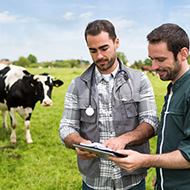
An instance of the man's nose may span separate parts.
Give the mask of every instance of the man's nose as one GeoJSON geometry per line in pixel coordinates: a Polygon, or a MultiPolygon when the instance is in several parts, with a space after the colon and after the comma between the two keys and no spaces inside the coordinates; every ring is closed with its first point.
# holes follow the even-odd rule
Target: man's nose
{"type": "Polygon", "coordinates": [[[158,69],[159,67],[159,65],[158,65],[156,60],[152,60],[152,70],[154,70],[154,71],[158,69]]]}
{"type": "Polygon", "coordinates": [[[103,58],[103,55],[101,51],[98,51],[97,54],[97,59],[100,60],[103,58]]]}

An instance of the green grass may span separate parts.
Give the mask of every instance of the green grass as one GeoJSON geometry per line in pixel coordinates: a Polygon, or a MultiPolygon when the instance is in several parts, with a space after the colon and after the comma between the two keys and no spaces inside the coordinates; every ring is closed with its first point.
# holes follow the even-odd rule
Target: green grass
{"type": "MultiPolygon", "coordinates": [[[[58,69],[29,69],[27,70],[33,74],[39,74],[45,72],[47,72],[56,77],[64,81],[64,85],[58,88],[54,88],[52,93],[53,107],[42,107],[39,102],[37,103],[32,116],[31,123],[31,135],[34,142],[31,144],[27,144],[25,138],[25,132],[24,121],[17,115],[18,126],[16,131],[17,137],[17,145],[10,144],[10,137],[11,131],[10,124],[10,120],[8,117],[9,131],[5,131],[2,126],[3,122],[1,116],[0,123],[0,190],[5,190],[9,189],[14,190],[26,190],[24,189],[33,190],[57,190],[61,189],[66,190],[77,190],[81,189],[82,183],[82,179],[77,167],[76,158],[76,154],[74,150],[70,150],[61,145],[58,130],[63,111],[63,105],[66,91],[72,79],[81,74],[85,69],[68,68],[58,69]]],[[[160,114],[163,103],[163,97],[166,92],[166,87],[167,83],[161,81],[156,77],[154,78],[150,75],[148,75],[153,85],[158,109],[158,116],[160,114]]],[[[148,176],[146,177],[147,185],[147,190],[153,189],[152,182],[155,176],[155,169],[152,168],[148,170],[148,176]]],[[[150,140],[151,153],[155,153],[156,147],[156,136],[150,140]]]]}

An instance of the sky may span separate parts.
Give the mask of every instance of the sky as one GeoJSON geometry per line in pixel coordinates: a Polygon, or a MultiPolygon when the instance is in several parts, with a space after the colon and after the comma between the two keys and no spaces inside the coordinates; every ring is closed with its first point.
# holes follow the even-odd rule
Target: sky
{"type": "Polygon", "coordinates": [[[8,59],[12,61],[18,60],[22,56],[26,57],[30,54],[34,55],[37,59],[38,62],[43,62],[59,60],[78,59],[92,61],[89,51],[84,38],[84,32],[88,23],[98,19],[106,19],[110,21],[114,24],[117,36],[119,38],[120,42],[119,52],[123,52],[126,56],[128,61],[132,64],[136,61],[142,60],[143,62],[148,56],[147,45],[148,45],[146,37],[153,29],[165,23],[175,23],[182,27],[190,37],[190,0],[98,0],[94,1],[84,0],[6,0],[0,0],[0,59],[8,59]]]}

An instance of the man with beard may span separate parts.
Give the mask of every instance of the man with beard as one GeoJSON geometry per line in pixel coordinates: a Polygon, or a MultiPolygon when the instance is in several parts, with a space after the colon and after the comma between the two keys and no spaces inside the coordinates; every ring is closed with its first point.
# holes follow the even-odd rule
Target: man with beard
{"type": "MultiPolygon", "coordinates": [[[[59,131],[62,144],[69,148],[75,149],[73,145],[81,143],[86,144],[97,142],[115,151],[125,149],[132,149],[144,153],[149,153],[149,144],[148,139],[157,134],[158,120],[157,113],[153,89],[150,82],[145,74],[139,71],[133,70],[123,65],[121,59],[117,57],[116,51],[119,46],[119,39],[117,38],[113,24],[106,20],[98,20],[89,23],[85,31],[85,38],[92,58],[94,62],[83,74],[72,81],[66,93],[64,107],[65,107],[60,125],[59,131]]],[[[117,190],[137,189],[141,190],[145,190],[145,177],[147,174],[147,168],[140,169],[131,174],[115,165],[116,164],[107,159],[102,158],[95,154],[75,147],[78,157],[78,167],[83,179],[83,190],[104,190],[108,189],[117,190]]]]}
{"type": "Polygon", "coordinates": [[[132,151],[118,151],[129,155],[126,159],[119,159],[110,157],[110,160],[114,161],[119,167],[123,168],[129,172],[132,172],[144,167],[156,167],[157,175],[157,179],[154,180],[153,185],[156,185],[156,190],[161,190],[166,189],[171,190],[175,189],[180,190],[189,190],[190,186],[190,112],[190,72],[187,60],[189,52],[189,38],[185,31],[177,25],[173,24],[164,24],[153,30],[147,37],[149,44],[148,46],[149,56],[152,60],[152,66],[153,70],[156,70],[159,75],[161,80],[166,81],[171,80],[171,83],[168,85],[167,92],[161,115],[161,120],[158,131],[157,154],[154,155],[142,154],[132,151]]]}

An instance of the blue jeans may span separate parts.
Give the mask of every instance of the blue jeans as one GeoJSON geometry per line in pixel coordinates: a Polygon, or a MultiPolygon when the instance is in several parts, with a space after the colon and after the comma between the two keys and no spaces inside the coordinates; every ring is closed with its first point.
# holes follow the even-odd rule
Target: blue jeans
{"type": "MultiPolygon", "coordinates": [[[[139,184],[135,186],[128,190],[145,190],[145,179],[143,179],[139,184]]],[[[83,180],[83,183],[82,190],[95,190],[87,186],[84,182],[83,180]]]]}

